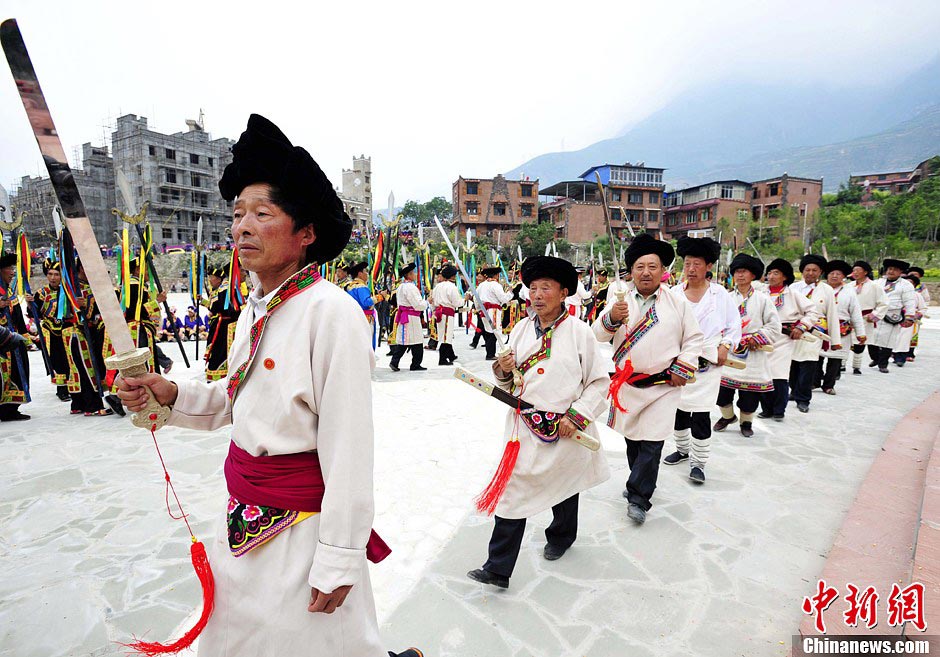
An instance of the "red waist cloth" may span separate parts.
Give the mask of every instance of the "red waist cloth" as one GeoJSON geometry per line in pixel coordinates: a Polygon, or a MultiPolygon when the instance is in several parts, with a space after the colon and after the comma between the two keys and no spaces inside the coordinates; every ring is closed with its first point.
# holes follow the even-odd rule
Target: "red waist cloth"
{"type": "Polygon", "coordinates": [[[406,306],[398,306],[396,313],[395,319],[394,321],[400,325],[409,323],[411,317],[421,317],[421,312],[412,307],[406,306]]]}
{"type": "MultiPolygon", "coordinates": [[[[317,452],[309,452],[272,456],[253,456],[232,442],[224,466],[224,472],[229,493],[241,503],[301,512],[320,512],[325,490],[325,485],[317,452]]],[[[380,562],[391,553],[390,549],[373,529],[366,547],[367,558],[374,563],[380,562]]]]}
{"type": "Polygon", "coordinates": [[[862,310],[861,312],[862,316],[866,316],[872,313],[873,311],[873,309],[870,309],[866,310],[862,310]]]}
{"type": "Polygon", "coordinates": [[[441,321],[442,317],[445,316],[451,317],[455,316],[456,312],[454,308],[447,307],[443,306],[439,306],[435,308],[434,315],[436,321],[441,321]]]}

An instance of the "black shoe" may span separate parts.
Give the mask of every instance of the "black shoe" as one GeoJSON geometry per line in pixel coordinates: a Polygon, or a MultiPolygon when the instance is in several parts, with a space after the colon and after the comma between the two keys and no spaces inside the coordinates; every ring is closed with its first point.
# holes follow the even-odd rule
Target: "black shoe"
{"type": "Polygon", "coordinates": [[[568,548],[561,548],[548,543],[543,550],[543,557],[549,561],[554,561],[560,559],[564,555],[568,548]]]}
{"type": "Polygon", "coordinates": [[[420,366],[421,365],[415,366],[414,365],[409,368],[412,371],[426,371],[427,369],[426,367],[420,366]]]}
{"type": "Polygon", "coordinates": [[[825,388],[824,387],[823,392],[828,395],[836,395],[834,388],[825,388]]]}
{"type": "Polygon", "coordinates": [[[859,368],[853,368],[853,375],[861,375],[862,373],[861,369],[859,368]]]}
{"type": "Polygon", "coordinates": [[[879,367],[879,372],[884,373],[889,373],[889,369],[886,367],[879,367]]]}
{"type": "Polygon", "coordinates": [[[627,516],[632,520],[639,525],[644,524],[646,519],[647,511],[635,503],[630,503],[628,507],[627,516]]]}
{"type": "Polygon", "coordinates": [[[679,451],[675,451],[667,456],[663,459],[663,463],[669,465],[675,465],[689,458],[689,454],[683,454],[679,451]]]}
{"type": "Polygon", "coordinates": [[[904,367],[905,363],[906,362],[903,362],[895,361],[895,365],[899,367],[904,367]]]}
{"type": "Polygon", "coordinates": [[[470,346],[471,349],[476,349],[478,348],[478,344],[475,344],[471,343],[470,346]]]}
{"type": "Polygon", "coordinates": [[[773,418],[773,420],[777,422],[781,422],[783,421],[785,416],[783,415],[774,415],[773,418]]]}
{"type": "Polygon", "coordinates": [[[492,585],[500,588],[507,589],[509,585],[509,578],[497,575],[481,568],[467,572],[467,576],[471,579],[480,583],[492,585]]]}
{"type": "Polygon", "coordinates": [[[424,653],[416,648],[412,647],[400,653],[394,653],[390,651],[388,653],[389,657],[424,657],[424,653]]]}
{"type": "Polygon", "coordinates": [[[705,483],[705,478],[704,469],[697,466],[693,466],[690,471],[689,478],[693,481],[697,483],[705,483]]]}
{"type": "Polygon", "coordinates": [[[488,356],[484,358],[487,361],[496,361],[497,359],[498,358],[494,356],[490,357],[488,356]]]}
{"type": "Polygon", "coordinates": [[[71,398],[69,394],[70,393],[64,392],[60,393],[55,394],[59,400],[64,402],[68,402],[71,401],[71,398]]]}
{"type": "Polygon", "coordinates": [[[454,356],[452,356],[450,360],[451,360],[451,365],[454,361],[458,360],[458,358],[455,354],[454,356]]]}
{"type": "Polygon", "coordinates": [[[30,420],[31,416],[22,413],[18,410],[14,410],[0,415],[0,422],[17,421],[30,420]]]}
{"type": "Polygon", "coordinates": [[[113,412],[121,416],[126,416],[126,411],[121,403],[120,398],[113,394],[109,394],[104,397],[105,402],[106,402],[113,412]]]}
{"type": "Polygon", "coordinates": [[[743,437],[753,437],[754,433],[751,422],[742,422],[740,426],[740,431],[743,437]]]}
{"type": "Polygon", "coordinates": [[[389,366],[392,371],[396,372],[400,371],[400,369],[397,365],[391,364],[389,364],[389,366]]]}
{"type": "Polygon", "coordinates": [[[718,420],[713,427],[713,431],[719,432],[723,431],[730,425],[738,421],[737,416],[733,416],[727,419],[723,417],[718,420]]]}
{"type": "Polygon", "coordinates": [[[876,367],[877,365],[877,361],[872,361],[869,363],[869,367],[876,367]]]}
{"type": "Polygon", "coordinates": [[[803,413],[808,413],[809,409],[809,403],[805,402],[798,402],[797,405],[798,410],[803,413]]]}
{"type": "Polygon", "coordinates": [[[773,414],[769,412],[763,411],[758,414],[758,418],[765,419],[769,419],[773,417],[773,414]]]}

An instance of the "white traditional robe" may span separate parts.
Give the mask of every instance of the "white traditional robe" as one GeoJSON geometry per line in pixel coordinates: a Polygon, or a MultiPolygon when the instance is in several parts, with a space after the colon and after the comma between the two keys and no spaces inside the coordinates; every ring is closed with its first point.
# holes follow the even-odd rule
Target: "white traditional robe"
{"type": "MultiPolygon", "coordinates": [[[[768,295],[752,288],[747,298],[736,288],[730,293],[737,307],[742,324],[742,340],[752,335],[760,336],[767,343],[772,345],[779,340],[781,333],[781,323],[773,303],[768,295]]],[[[743,356],[747,367],[743,370],[734,370],[728,367],[723,373],[721,385],[732,389],[757,392],[766,392],[774,390],[769,365],[767,352],[751,349],[743,356]]]]}
{"type": "MultiPolygon", "coordinates": [[[[371,374],[374,364],[368,329],[356,300],[334,285],[322,279],[279,306],[268,321],[251,366],[232,404],[226,393],[227,379],[208,383],[192,380],[178,382],[179,392],[168,423],[193,429],[214,430],[231,424],[231,440],[254,457],[317,451],[326,487],[321,512],[289,528],[262,545],[237,558],[232,556],[227,540],[225,499],[218,499],[220,522],[215,538],[206,541],[216,587],[214,612],[199,640],[199,657],[220,657],[305,655],[311,657],[386,657],[379,636],[365,550],[373,522],[373,425],[371,407],[371,374]],[[331,615],[307,612],[312,587],[328,593],[343,585],[353,585],[344,604],[331,615]]],[[[262,315],[273,292],[260,300],[256,287],[239,319],[229,357],[229,377],[248,357],[252,322],[262,315]]]]}
{"type": "Polygon", "coordinates": [[[834,293],[837,306],[841,333],[841,326],[851,327],[851,332],[841,337],[842,350],[831,350],[822,352],[822,355],[828,358],[833,358],[845,361],[851,354],[851,347],[858,337],[866,337],[866,323],[862,317],[860,305],[857,297],[850,288],[851,282],[836,289],[834,293]]]}
{"type": "MultiPolygon", "coordinates": [[[[771,292],[768,286],[767,293],[773,303],[781,324],[798,324],[805,332],[809,332],[818,321],[821,315],[819,308],[805,294],[798,292],[791,286],[784,286],[783,290],[778,294],[771,292]]],[[[798,341],[791,339],[789,335],[780,334],[773,344],[775,350],[767,354],[767,361],[772,379],[788,379],[791,364],[798,341]]]]}
{"type": "Polygon", "coordinates": [[[821,353],[824,339],[827,334],[830,345],[841,345],[841,338],[838,327],[838,313],[833,290],[827,283],[820,281],[812,285],[806,283],[802,281],[798,281],[789,286],[792,290],[809,298],[816,306],[820,314],[820,320],[815,325],[825,327],[825,335],[820,331],[815,333],[819,340],[811,342],[806,340],[798,340],[793,352],[792,359],[795,362],[817,362],[821,353]],[[821,320],[825,320],[824,324],[821,320]]]}
{"type": "Polygon", "coordinates": [[[911,347],[911,342],[916,331],[918,322],[920,322],[927,308],[927,303],[923,294],[915,290],[915,314],[914,312],[915,323],[909,327],[901,327],[899,332],[898,343],[894,350],[895,352],[904,353],[908,352],[911,347]]]}
{"type": "Polygon", "coordinates": [[[432,293],[432,303],[435,308],[439,307],[450,308],[456,312],[453,316],[443,315],[437,323],[437,334],[439,342],[443,344],[452,344],[457,320],[456,310],[464,303],[455,283],[444,279],[436,285],[432,293]]]}
{"type": "Polygon", "coordinates": [[[592,295],[590,291],[588,291],[579,277],[578,281],[576,291],[565,299],[565,305],[571,315],[580,319],[581,318],[585,302],[590,299],[592,295]]]}
{"type": "MultiPolygon", "coordinates": [[[[609,468],[603,450],[591,451],[568,438],[560,438],[552,443],[543,442],[510,408],[505,421],[504,441],[515,433],[519,437],[520,449],[517,461],[505,492],[495,511],[496,516],[511,519],[526,518],[548,509],[575,494],[596,486],[609,478],[609,468]]],[[[522,398],[539,410],[564,415],[571,409],[590,422],[584,432],[595,437],[599,436],[595,422],[605,411],[609,379],[606,364],[589,326],[568,316],[552,332],[549,357],[539,360],[525,371],[522,398]]],[[[539,319],[535,316],[522,318],[509,335],[509,346],[513,351],[517,365],[537,354],[543,354],[541,337],[536,336],[535,324],[539,319]]],[[[507,380],[498,380],[500,387],[511,390],[512,377],[507,380]]]]}
{"type": "MultiPolygon", "coordinates": [[[[622,368],[628,357],[636,373],[656,374],[668,369],[687,379],[697,369],[698,359],[703,352],[703,335],[691,306],[684,298],[680,298],[661,285],[654,294],[656,298],[653,313],[643,313],[637,300],[635,287],[632,283],[628,285],[625,301],[630,308],[626,325],[613,326],[608,317],[613,306],[608,306],[593,324],[592,329],[599,343],[613,340],[615,365],[622,368]],[[628,347],[622,351],[628,333],[632,337],[628,347]]],[[[628,413],[619,412],[611,403],[607,424],[629,440],[663,441],[672,436],[676,411],[679,405],[681,388],[663,384],[641,389],[623,383],[619,392],[620,404],[628,413]]]]}
{"type": "MultiPolygon", "coordinates": [[[[396,343],[403,346],[423,344],[424,338],[423,329],[420,316],[413,315],[408,317],[408,321],[399,325],[396,330],[396,343]]],[[[417,286],[413,282],[404,281],[396,292],[397,307],[407,306],[419,311],[424,311],[428,306],[428,302],[422,298],[417,286]]]]}
{"type": "MultiPolygon", "coordinates": [[[[883,317],[887,308],[887,299],[883,287],[871,279],[867,279],[860,285],[847,282],[855,293],[858,299],[860,308],[867,325],[869,337],[874,328],[875,321],[883,317]]],[[[858,343],[855,335],[853,333],[853,345],[858,343]]]]}
{"type": "Polygon", "coordinates": [[[890,349],[895,352],[901,335],[901,328],[900,323],[894,324],[889,323],[885,318],[914,318],[917,306],[916,293],[911,282],[900,277],[891,283],[886,278],[882,278],[875,282],[884,290],[886,307],[883,316],[876,322],[869,341],[876,346],[890,349]]]}
{"type": "MultiPolygon", "coordinates": [[[[493,325],[498,334],[501,330],[502,324],[502,306],[509,302],[512,298],[512,293],[503,289],[502,285],[498,282],[494,280],[486,280],[478,286],[477,291],[481,301],[485,304],[495,304],[500,306],[500,308],[492,308],[486,309],[487,314],[493,322],[493,325]]],[[[485,325],[481,323],[480,328],[485,330],[485,325]]]]}
{"type": "Polygon", "coordinates": [[[688,412],[710,412],[715,406],[720,386],[723,368],[716,366],[719,346],[724,345],[731,349],[741,341],[741,322],[737,306],[729,293],[721,285],[711,283],[699,302],[693,303],[685,294],[686,284],[678,285],[671,289],[674,294],[681,296],[693,309],[695,317],[703,334],[703,345],[701,357],[708,361],[709,365],[697,369],[695,381],[686,384],[682,389],[678,409],[688,412]]]}

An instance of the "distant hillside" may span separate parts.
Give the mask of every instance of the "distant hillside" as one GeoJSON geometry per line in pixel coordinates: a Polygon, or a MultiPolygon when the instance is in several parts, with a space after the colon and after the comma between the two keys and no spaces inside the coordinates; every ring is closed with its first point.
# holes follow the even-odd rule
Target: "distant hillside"
{"type": "Polygon", "coordinates": [[[697,184],[721,178],[739,178],[745,180],[757,180],[786,172],[795,175],[810,177],[823,177],[825,191],[833,191],[852,174],[909,169],[922,161],[940,153],[940,105],[935,105],[912,119],[904,122],[893,128],[873,135],[822,146],[791,149],[753,157],[739,164],[721,166],[704,170],[683,180],[670,176],[669,187],[677,187],[689,184],[697,184]]]}
{"type": "MultiPolygon", "coordinates": [[[[506,172],[507,177],[517,177],[521,172],[540,181],[544,185],[573,178],[593,164],[645,161],[646,165],[665,167],[668,184],[672,186],[680,181],[698,180],[704,172],[724,170],[734,163],[748,162],[771,153],[790,156],[792,149],[817,147],[893,131],[899,124],[940,103],[940,61],[940,56],[900,82],[848,89],[834,85],[819,84],[811,86],[774,85],[772,81],[712,83],[700,88],[689,90],[676,100],[615,138],[598,142],[578,151],[544,154],[506,172]]],[[[850,163],[845,169],[869,168],[869,163],[850,163]]],[[[834,168],[823,174],[836,185],[834,168]]],[[[790,170],[793,175],[811,175],[807,172],[790,170]]],[[[877,168],[884,166],[876,161],[868,161],[877,168]]],[[[913,150],[906,159],[917,159],[913,150]]],[[[905,159],[899,151],[894,159],[905,159]]],[[[743,173],[731,177],[745,177],[743,173]]]]}

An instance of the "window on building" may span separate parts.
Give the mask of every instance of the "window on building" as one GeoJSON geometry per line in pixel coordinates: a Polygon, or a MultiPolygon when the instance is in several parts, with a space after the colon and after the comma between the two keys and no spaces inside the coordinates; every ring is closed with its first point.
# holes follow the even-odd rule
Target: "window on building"
{"type": "Polygon", "coordinates": [[[219,243],[220,241],[220,233],[218,232],[212,232],[211,235],[211,239],[212,243],[219,243]]]}
{"type": "Polygon", "coordinates": [[[208,163],[209,167],[213,167],[214,165],[214,158],[210,157],[208,159],[208,163]]]}
{"type": "Polygon", "coordinates": [[[190,157],[190,163],[193,164],[197,164],[197,166],[200,162],[200,158],[198,154],[190,154],[189,159],[190,157]]]}
{"type": "Polygon", "coordinates": [[[878,180],[885,180],[887,176],[885,174],[882,174],[878,175],[878,180]]]}
{"type": "Polygon", "coordinates": [[[650,211],[648,214],[648,223],[653,224],[659,224],[659,211],[650,211]]]}
{"type": "Polygon", "coordinates": [[[531,197],[532,195],[533,186],[529,184],[522,184],[520,187],[520,193],[522,197],[531,197]]]}
{"type": "Polygon", "coordinates": [[[671,226],[675,226],[677,223],[677,215],[674,214],[667,217],[667,225],[671,226]]]}
{"type": "Polygon", "coordinates": [[[165,155],[166,159],[174,160],[176,159],[176,155],[175,150],[171,149],[165,149],[165,155]]]}
{"type": "Polygon", "coordinates": [[[693,211],[686,214],[686,224],[692,224],[696,222],[696,212],[693,211]]]}
{"type": "Polygon", "coordinates": [[[208,207],[208,194],[204,193],[195,193],[194,198],[195,204],[200,207],[208,207]]]}
{"type": "Polygon", "coordinates": [[[653,192],[649,193],[649,203],[654,204],[659,204],[660,200],[660,194],[657,192],[653,192]]]}
{"type": "Polygon", "coordinates": [[[479,202],[466,202],[466,213],[469,215],[479,215],[479,202]]]}
{"type": "Polygon", "coordinates": [[[506,216],[506,203],[493,203],[493,214],[496,216],[506,216]]]}
{"type": "Polygon", "coordinates": [[[478,195],[478,182],[466,182],[466,195],[478,195]]]}
{"type": "Polygon", "coordinates": [[[525,203],[520,205],[521,215],[523,217],[529,217],[533,216],[533,204],[525,203]]]}
{"type": "Polygon", "coordinates": [[[779,185],[778,183],[774,183],[770,185],[769,186],[768,195],[771,196],[777,196],[779,193],[779,185]]]}
{"type": "Polygon", "coordinates": [[[185,242],[188,238],[187,233],[187,231],[183,229],[177,229],[177,238],[181,241],[185,242]]]}
{"type": "Polygon", "coordinates": [[[162,228],[162,237],[165,239],[172,239],[173,237],[173,229],[171,228],[166,227],[162,228]]]}
{"type": "Polygon", "coordinates": [[[808,188],[804,187],[802,189],[802,194],[805,195],[807,194],[807,189],[808,188]]]}
{"type": "Polygon", "coordinates": [[[160,202],[165,204],[170,203],[170,190],[166,188],[160,188],[159,194],[160,202]]]}
{"type": "Polygon", "coordinates": [[[201,187],[201,177],[197,174],[193,173],[192,175],[191,173],[191,182],[193,187],[201,187]]]}
{"type": "Polygon", "coordinates": [[[734,186],[729,184],[722,184],[721,189],[720,198],[725,199],[732,199],[734,194],[734,186]]]}
{"type": "Polygon", "coordinates": [[[165,169],[165,178],[167,183],[177,183],[177,178],[176,171],[172,169],[165,169]]]}
{"type": "Polygon", "coordinates": [[[638,205],[642,204],[642,192],[629,192],[628,197],[628,203],[634,205],[638,205]]]}
{"type": "Polygon", "coordinates": [[[612,201],[621,202],[622,200],[622,194],[621,190],[611,190],[611,199],[612,201]]]}
{"type": "Polygon", "coordinates": [[[799,210],[799,216],[801,217],[805,217],[806,215],[806,208],[805,206],[801,206],[799,210]]]}
{"type": "Polygon", "coordinates": [[[155,156],[155,146],[151,145],[149,146],[148,147],[148,151],[150,156],[155,156]]]}

